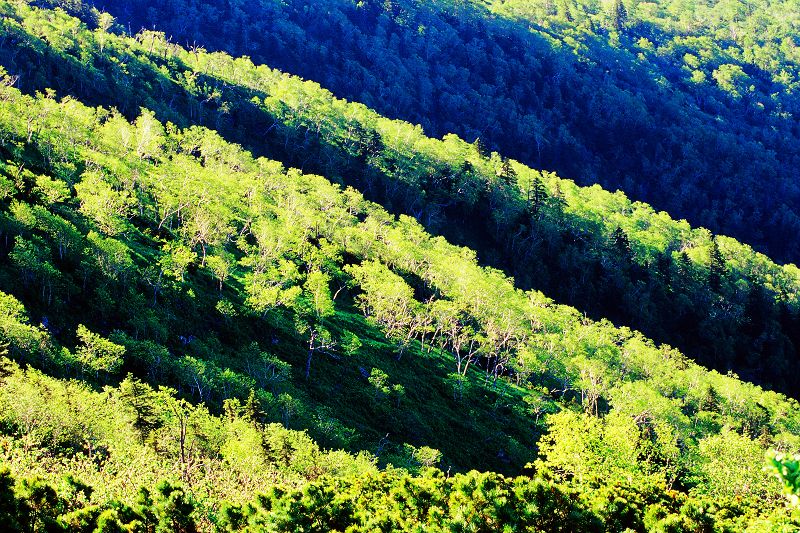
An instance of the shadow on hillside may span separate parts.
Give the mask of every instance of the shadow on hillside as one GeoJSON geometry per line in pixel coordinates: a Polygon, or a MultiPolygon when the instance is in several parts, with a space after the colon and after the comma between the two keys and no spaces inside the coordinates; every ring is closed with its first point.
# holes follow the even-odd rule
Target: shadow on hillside
{"type": "MultiPolygon", "coordinates": [[[[393,2],[389,12],[383,2],[351,2],[343,0],[241,3],[233,12],[207,1],[154,4],[149,0],[95,1],[96,6],[108,10],[129,28],[156,28],[180,43],[252,57],[256,61],[318,82],[342,98],[361,102],[383,115],[422,125],[433,137],[453,132],[468,140],[481,137],[508,156],[586,184],[599,183],[609,190],[620,188],[630,196],[716,232],[731,235],[785,261],[800,258],[800,245],[794,237],[800,229],[800,186],[790,178],[800,170],[800,157],[793,118],[783,112],[798,110],[798,98],[781,91],[764,75],[759,98],[730,98],[709,84],[694,85],[686,81],[687,74],[665,59],[651,58],[644,64],[633,53],[611,45],[600,27],[596,37],[580,35],[582,59],[578,60],[559,34],[532,27],[530,22],[495,16],[479,3],[437,3],[393,2]]],[[[628,29],[627,44],[633,50],[639,35],[655,40],[672,37],[648,25],[628,29]]]]}
{"type": "MultiPolygon", "coordinates": [[[[56,53],[38,37],[29,34],[7,37],[0,45],[0,64],[20,75],[19,86],[27,92],[41,91],[55,82],[58,95],[73,95],[88,104],[117,108],[129,118],[136,118],[141,107],[153,110],[159,120],[182,126],[200,124],[217,130],[225,139],[240,144],[257,156],[263,155],[303,170],[324,175],[362,190],[368,198],[379,203],[395,214],[413,214],[430,232],[478,250],[483,261],[513,275],[521,288],[535,288],[588,312],[594,318],[605,317],[640,330],[657,341],[670,343],[697,357],[703,363],[726,371],[732,366],[745,377],[758,370],[732,363],[729,359],[713,361],[703,333],[703,319],[714,311],[712,300],[681,317],[670,316],[670,308],[660,311],[665,317],[647,324],[625,307],[627,294],[611,294],[615,291],[639,291],[638,286],[609,287],[602,295],[595,286],[597,278],[608,277],[596,250],[592,250],[592,226],[577,215],[563,215],[564,233],[562,247],[554,250],[562,256],[536,258],[538,262],[515,262],[498,236],[494,235],[484,221],[493,213],[460,211],[428,212],[434,206],[419,207],[420,190],[387,174],[379,177],[392,187],[370,187],[365,178],[376,171],[352,159],[345,149],[303,128],[274,127],[278,119],[249,101],[253,97],[263,98],[269,95],[202,74],[194,77],[194,94],[173,81],[158,68],[165,67],[176,76],[191,76],[191,68],[176,58],[154,55],[139,57],[124,51],[114,62],[95,49],[93,62],[80,61],[77,56],[56,53]],[[232,109],[220,109],[221,102],[236,102],[232,109]],[[344,166],[329,165],[331,160],[349,162],[344,166]],[[617,299],[611,303],[602,300],[610,295],[617,299]],[[220,97],[207,97],[216,90],[220,97]]],[[[593,108],[615,122],[622,133],[603,131],[603,116],[587,125],[587,135],[595,137],[603,151],[624,150],[624,146],[650,134],[658,125],[624,113],[638,101],[630,95],[637,90],[670,104],[669,90],[653,80],[648,66],[626,52],[610,47],[597,37],[589,48],[593,63],[575,63],[573,53],[528,30],[527,26],[504,19],[488,17],[481,11],[472,11],[466,18],[452,22],[467,26],[462,39],[478,39],[484,32],[498,37],[498,46],[517,53],[522,41],[540,61],[542,92],[551,80],[557,89],[546,92],[550,99],[582,80],[592,79],[599,104],[593,108]]],[[[694,123],[711,118],[678,113],[677,129],[696,129],[694,123]]],[[[652,160],[679,154],[662,154],[645,146],[635,154],[640,158],[652,160]]],[[[560,154],[563,159],[579,163],[592,155],[579,151],[560,154]]],[[[645,193],[652,184],[644,180],[636,185],[645,193]]],[[[388,73],[396,77],[406,75],[400,70],[388,73]]],[[[747,345],[737,357],[747,358],[747,345]]],[[[453,16],[439,13],[443,19],[453,21],[453,16]]],[[[775,187],[766,180],[761,187],[775,187]]],[[[499,68],[488,64],[476,68],[499,68]]],[[[782,191],[780,196],[787,197],[791,191],[782,191]]],[[[366,58],[372,51],[360,50],[366,58]]],[[[522,93],[521,98],[536,96],[522,93]]]]}
{"type": "MultiPolygon", "coordinates": [[[[344,445],[323,428],[342,419],[359,429],[362,438],[352,446],[372,449],[374,442],[392,433],[386,444],[401,445],[397,438],[436,447],[451,458],[460,458],[451,465],[460,471],[477,465],[503,472],[515,471],[525,463],[511,465],[505,435],[532,448],[537,434],[519,415],[505,405],[511,386],[498,388],[475,386],[476,398],[456,401],[447,380],[448,370],[441,356],[420,358],[419,364],[427,365],[424,373],[415,365],[395,364],[390,347],[378,335],[378,330],[360,316],[348,319],[347,328],[359,328],[359,334],[370,347],[370,355],[359,360],[359,364],[389,370],[394,381],[405,385],[409,400],[420,408],[400,409],[390,407],[388,401],[375,402],[359,366],[321,357],[315,364],[316,379],[311,384],[302,382],[304,394],[294,397],[303,403],[304,418],[292,424],[307,428],[322,445],[337,447],[344,445]],[[474,409],[472,417],[458,417],[464,401],[488,406],[474,409]],[[466,436],[481,443],[465,451],[458,435],[466,436]],[[333,409],[318,409],[322,404],[333,409]]],[[[226,85],[212,77],[198,76],[195,85],[224,87],[228,98],[234,91],[242,104],[230,113],[180,87],[158,69],[159,57],[152,64],[126,52],[111,60],[98,53],[93,64],[53,50],[40,38],[30,34],[9,36],[0,46],[0,63],[10,72],[20,75],[19,85],[27,94],[46,90],[51,84],[60,97],[74,97],[86,104],[118,109],[133,120],[144,106],[154,111],[159,120],[183,126],[199,123],[219,130],[224,136],[245,146],[257,154],[268,154],[291,165],[300,152],[290,151],[277,158],[275,154],[287,141],[279,137],[267,137],[268,143],[254,142],[253,131],[266,131],[275,119],[248,101],[255,95],[263,98],[266,94],[226,85]]],[[[175,295],[177,315],[163,318],[164,323],[177,324],[166,344],[174,356],[187,354],[226,370],[245,363],[218,349],[219,341],[229,347],[237,347],[244,339],[255,339],[300,369],[305,353],[290,331],[271,325],[265,329],[263,320],[239,320],[235,327],[223,323],[214,313],[205,313],[219,296],[214,284],[198,273],[191,274],[197,293],[190,298],[175,295]]],[[[89,323],[108,331],[125,328],[124,319],[92,316],[92,295],[76,291],[66,308],[30,308],[35,319],[57,312],[69,326],[59,333],[68,338],[76,323],[89,323]]],[[[168,372],[151,383],[175,386],[176,378],[168,372]]],[[[188,74],[188,67],[171,57],[173,71],[188,74]]],[[[219,408],[219,401],[201,397],[194,400],[219,408]]],[[[307,136],[298,131],[289,145],[298,145],[307,136]]],[[[148,375],[147,368],[131,368],[141,375],[148,375]]],[[[14,282],[3,278],[0,282],[11,288],[14,282]]],[[[191,397],[194,393],[188,388],[180,392],[191,397]]],[[[512,454],[519,460],[522,447],[512,454]]],[[[74,339],[59,339],[69,345],[74,339]]],[[[45,160],[41,153],[32,159],[45,160]]],[[[125,299],[120,296],[119,305],[125,305],[125,299]]]]}

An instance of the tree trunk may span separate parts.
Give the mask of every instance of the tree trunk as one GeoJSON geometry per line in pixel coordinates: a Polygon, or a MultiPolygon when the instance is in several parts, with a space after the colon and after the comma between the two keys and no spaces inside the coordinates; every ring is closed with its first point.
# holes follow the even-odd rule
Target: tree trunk
{"type": "Polygon", "coordinates": [[[310,375],[311,361],[312,363],[313,353],[313,349],[309,349],[306,361],[305,368],[305,379],[308,380],[310,375]]]}
{"type": "Polygon", "coordinates": [[[315,339],[316,339],[316,331],[312,330],[309,341],[308,348],[308,353],[306,362],[305,367],[305,380],[309,380],[311,364],[313,356],[315,339]]]}

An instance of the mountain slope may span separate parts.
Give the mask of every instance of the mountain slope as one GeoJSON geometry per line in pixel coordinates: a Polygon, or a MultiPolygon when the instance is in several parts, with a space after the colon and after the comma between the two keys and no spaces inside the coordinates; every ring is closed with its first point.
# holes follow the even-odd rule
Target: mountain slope
{"type": "Polygon", "coordinates": [[[799,172],[797,113],[798,58],[795,44],[797,9],[792,2],[626,2],[576,1],[556,2],[371,0],[367,1],[331,0],[321,2],[233,1],[222,4],[205,0],[154,2],[147,0],[68,2],[49,1],[50,5],[95,6],[114,15],[126,29],[159,29],[176,43],[226,51],[317,81],[342,98],[362,102],[386,116],[408,120],[436,137],[452,132],[472,141],[478,136],[499,152],[587,185],[597,183],[610,190],[620,188],[632,197],[715,232],[730,235],[783,262],[800,259],[797,239],[799,190],[793,178],[799,172]],[[610,16],[610,5],[622,5],[622,18],[610,16]]]}
{"type": "MultiPolygon", "coordinates": [[[[403,437],[418,439],[420,446],[389,446],[385,438],[372,447],[383,461],[415,468],[438,461],[438,452],[421,444],[441,444],[447,463],[520,468],[513,463],[532,452],[523,442],[537,435],[544,413],[565,410],[549,418],[549,434],[541,443],[540,471],[581,488],[630,476],[691,492],[695,498],[747,498],[746,506],[733,513],[745,519],[774,509],[781,500],[779,483],[759,469],[764,445],[796,449],[797,403],[699,367],[667,347],[658,348],[638,334],[587,320],[573,309],[555,305],[539,294],[517,291],[501,273],[476,266],[473,253],[429,236],[410,218],[395,220],[351,190],[341,191],[324,180],[251,157],[208,130],[164,128],[146,112],[132,125],[118,115],[67,100],[25,97],[6,85],[0,98],[0,122],[6,149],[12,152],[5,171],[7,249],[2,286],[37,311],[43,325],[29,325],[23,306],[14,297],[3,295],[2,336],[15,360],[96,384],[112,382],[129,370],[156,384],[172,385],[188,398],[218,406],[237,396],[242,405],[251,389],[259,418],[310,427],[333,445],[359,449],[381,425],[380,412],[403,437]],[[420,435],[421,427],[403,426],[406,415],[421,423],[426,405],[443,429],[420,435]],[[347,381],[366,362],[377,364],[360,385],[347,381]],[[366,324],[347,311],[352,297],[371,319],[366,324]],[[360,390],[366,393],[337,406],[337,394],[360,390]],[[327,409],[311,409],[301,389],[327,409]],[[364,426],[355,432],[332,414],[364,426]],[[448,404],[459,411],[459,419],[445,419],[448,404]],[[482,449],[470,435],[486,435],[482,449]],[[576,431],[586,446],[574,450],[576,431]],[[409,371],[415,378],[393,387],[409,371]],[[600,439],[608,445],[597,449],[589,439],[600,439]],[[444,380],[439,365],[449,365],[450,373],[444,380]]],[[[30,452],[31,429],[49,427],[23,424],[27,407],[7,429],[15,438],[9,449],[30,452]]],[[[51,427],[63,436],[71,415],[69,411],[51,427]]],[[[46,454],[73,453],[69,447],[61,451],[41,440],[46,454]]],[[[28,475],[32,468],[11,455],[15,468],[28,475]]],[[[651,488],[629,488],[645,501],[651,488]]],[[[193,492],[200,488],[185,474],[183,480],[193,492]]],[[[625,519],[641,525],[642,513],[625,519]]],[[[192,439],[207,439],[193,428],[192,439]]],[[[66,470],[53,464],[55,476],[66,470]]]]}
{"type": "MultiPolygon", "coordinates": [[[[29,96],[13,86],[22,79],[4,73],[0,85],[0,336],[11,359],[72,383],[4,363],[0,390],[2,457],[14,473],[0,475],[4,517],[69,528],[136,521],[191,531],[196,520],[205,528],[330,528],[497,527],[510,524],[551,529],[605,529],[777,527],[798,521],[784,502],[782,485],[762,467],[766,449],[794,452],[800,447],[800,412],[796,401],[697,365],[679,351],[552,301],[540,292],[520,289],[504,272],[478,264],[475,252],[432,235],[412,216],[394,216],[353,189],[254,154],[193,121],[216,122],[230,136],[247,123],[226,118],[248,99],[225,100],[222,95],[252,95],[245,83],[210,85],[185,67],[190,62],[269,86],[271,91],[250,102],[256,124],[274,109],[270,141],[260,149],[285,157],[294,140],[305,138],[313,158],[353,150],[352,159],[395,167],[364,178],[391,193],[425,196],[413,180],[427,172],[395,172],[402,165],[450,162],[465,173],[459,187],[488,182],[483,199],[520,201],[519,185],[538,177],[547,193],[538,209],[557,220],[591,221],[577,209],[585,194],[619,202],[619,220],[643,231],[634,244],[683,226],[637,205],[653,232],[631,215],[626,199],[539,174],[456,139],[433,141],[406,124],[382,119],[364,107],[335,100],[317,86],[225,55],[186,52],[147,32],[138,41],[86,28],[62,13],[3,2],[3,56],[27,76],[40,74],[64,91],[81,80],[63,72],[84,73],[85,92],[127,104],[148,98],[156,111],[134,108],[135,117],[48,91],[29,96]],[[131,463],[125,448],[138,437],[136,448],[152,499],[139,502],[123,468],[131,463]],[[229,470],[248,485],[243,489],[214,481],[229,470]],[[474,468],[538,477],[504,478],[495,473],[451,475],[474,468]],[[160,121],[155,113],[171,113],[187,125],[160,121]],[[318,444],[287,428],[306,429],[318,444]],[[21,61],[31,57],[56,58],[36,64],[21,61]],[[322,452],[319,446],[353,452],[322,452]]],[[[793,269],[777,266],[736,242],[685,228],[690,238],[702,238],[712,259],[723,251],[746,263],[710,263],[721,286],[738,285],[736,266],[791,295],[793,269]]],[[[613,244],[621,252],[625,240],[618,233],[613,244]]]]}
{"type": "Polygon", "coordinates": [[[253,151],[352,185],[393,211],[412,215],[433,232],[477,250],[481,261],[507,271],[521,288],[536,288],[597,318],[605,317],[644,332],[647,336],[675,346],[702,363],[794,395],[799,385],[798,270],[792,265],[780,267],[748,247],[676,221],[644,204],[632,203],[620,192],[612,195],[597,188],[580,188],[549,173],[539,173],[448,136],[443,142],[433,141],[409,124],[388,120],[360,105],[337,100],[317,85],[224,54],[190,53],[166,42],[160,34],[144,32],[137,41],[101,31],[90,32],[47,11],[13,12],[4,20],[5,44],[0,49],[0,62],[17,76],[17,85],[30,92],[57,85],[60,94],[70,94],[92,103],[116,107],[132,120],[143,106],[154,111],[159,119],[185,126],[199,121],[253,151]]]}

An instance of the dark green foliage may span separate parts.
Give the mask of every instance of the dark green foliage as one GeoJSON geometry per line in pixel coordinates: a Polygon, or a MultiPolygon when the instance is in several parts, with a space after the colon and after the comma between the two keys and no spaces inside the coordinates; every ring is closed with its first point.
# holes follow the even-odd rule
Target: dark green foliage
{"type": "Polygon", "coordinates": [[[800,455],[790,456],[778,453],[779,454],[771,454],[768,461],[769,467],[782,482],[785,490],[790,496],[794,504],[797,505],[800,495],[800,455]]]}
{"type": "Polygon", "coordinates": [[[5,532],[56,532],[60,531],[118,533],[126,531],[157,532],[171,533],[175,532],[190,533],[198,531],[193,516],[193,506],[187,502],[183,490],[172,486],[166,480],[156,487],[157,499],[151,500],[146,489],[141,489],[142,497],[134,509],[116,501],[104,502],[100,505],[87,504],[85,499],[79,502],[71,503],[58,495],[53,486],[40,479],[23,479],[16,483],[5,467],[0,473],[2,496],[2,523],[5,532]]]}
{"type": "Polygon", "coordinates": [[[23,531],[23,526],[27,521],[23,515],[25,510],[16,496],[14,489],[14,479],[7,467],[0,469],[0,523],[4,524],[10,531],[23,531]]]}
{"type": "Polygon", "coordinates": [[[529,188],[527,197],[532,216],[537,217],[544,206],[548,198],[548,193],[540,177],[539,176],[535,176],[529,188]]]}
{"type": "MultiPolygon", "coordinates": [[[[648,530],[653,531],[735,531],[746,524],[753,510],[734,502],[714,502],[701,499],[689,500],[672,491],[642,483],[622,483],[579,491],[539,478],[507,478],[496,474],[472,472],[445,477],[442,472],[428,469],[423,476],[413,477],[397,471],[312,481],[299,488],[274,488],[244,504],[223,503],[213,524],[219,531],[266,531],[283,532],[304,531],[445,530],[490,532],[499,530],[552,532],[648,530]]],[[[116,501],[79,507],[62,515],[54,506],[42,510],[38,519],[50,526],[26,525],[31,504],[30,495],[9,493],[18,504],[4,523],[10,531],[42,530],[55,531],[196,531],[197,524],[190,516],[191,506],[181,503],[182,491],[163,482],[158,485],[156,501],[149,499],[147,490],[141,489],[142,498],[133,509],[116,501]],[[15,524],[26,524],[24,530],[15,524]]],[[[797,526],[798,517],[789,513],[776,513],[774,525],[797,526]]],[[[40,489],[55,494],[51,487],[42,485],[40,489]]]]}
{"type": "MultiPolygon", "coordinates": [[[[581,189],[550,174],[535,172],[500,157],[491,158],[479,141],[472,149],[451,136],[435,145],[409,125],[392,123],[358,105],[339,102],[318,87],[216,53],[186,52],[167,43],[161,34],[144,32],[137,43],[108,34],[101,54],[98,34],[83,32],[80,40],[65,42],[63,36],[43,43],[41,38],[6,22],[17,43],[12,56],[25,55],[29,68],[41,70],[41,83],[22,87],[45,90],[47,78],[94,77],[92,84],[62,82],[66,93],[123,110],[133,119],[143,106],[153,109],[159,118],[179,124],[204,123],[253,150],[353,185],[391,209],[413,215],[431,231],[477,250],[481,259],[512,274],[519,287],[538,289],[597,318],[603,317],[642,331],[655,340],[677,346],[696,360],[724,372],[729,370],[790,394],[800,383],[796,313],[798,308],[797,274],[790,267],[781,268],[750,250],[722,237],[725,260],[739,264],[720,273],[720,289],[715,291],[717,275],[705,276],[710,264],[702,252],[713,241],[707,233],[664,218],[647,206],[593,188],[581,189]],[[621,264],[611,236],[619,226],[632,244],[631,262],[621,264]],[[106,91],[104,86],[121,79],[134,90],[106,91]],[[758,288],[752,295],[741,289],[740,279],[758,288]],[[540,182],[546,199],[540,207],[536,201],[540,182]],[[786,304],[793,312],[781,317],[780,308],[786,304]],[[414,146],[424,157],[409,152],[411,138],[414,146]],[[174,82],[165,82],[165,71],[174,82]]],[[[15,260],[26,269],[21,279],[32,289],[35,282],[43,299],[54,299],[54,291],[75,292],[56,275],[51,261],[39,256],[35,236],[14,251],[15,260]]],[[[106,261],[114,245],[113,239],[95,238],[96,260],[83,262],[85,280],[94,272],[103,272],[113,279],[130,272],[124,262],[110,266],[106,261]]],[[[229,276],[236,256],[210,256],[209,267],[220,287],[229,276]]],[[[163,277],[167,270],[153,268],[148,276],[149,292],[155,301],[172,279],[163,277]]],[[[89,203],[83,207],[105,227],[120,229],[119,221],[97,209],[104,204],[89,203]]],[[[59,229],[59,257],[75,249],[75,240],[59,229]]],[[[160,324],[145,312],[136,317],[140,328],[158,328],[160,324]]],[[[95,180],[77,188],[81,196],[102,192],[95,180]]],[[[201,236],[195,252],[203,261],[210,244],[201,236]]],[[[129,199],[124,195],[108,204],[122,208],[129,199]]],[[[116,299],[105,286],[96,297],[116,299]]],[[[14,71],[13,57],[0,55],[0,59],[14,71]]],[[[220,309],[230,307],[230,301],[223,300],[220,309]]],[[[43,180],[41,190],[53,189],[43,180]]]]}
{"type": "Polygon", "coordinates": [[[725,262],[715,238],[712,242],[710,254],[709,277],[709,285],[715,292],[720,290],[722,281],[725,274],[725,262]]]}
{"type": "MultiPolygon", "coordinates": [[[[434,2],[395,1],[388,11],[371,2],[328,0],[311,5],[301,0],[217,3],[210,0],[131,0],[112,2],[50,0],[46,3],[78,11],[95,26],[98,22],[87,6],[108,10],[122,28],[160,30],[177,42],[242,55],[318,82],[339,96],[371,106],[384,115],[418,124],[436,138],[451,132],[478,143],[478,152],[497,151],[586,184],[598,183],[610,190],[620,189],[680,218],[755,245],[780,261],[798,260],[797,239],[800,190],[790,177],[798,173],[798,134],[791,118],[798,112],[798,74],[791,21],[798,9],[790,2],[758,2],[750,4],[662,0],[652,6],[613,0],[442,0],[434,2]]],[[[197,111],[220,104],[211,99],[197,111]]]]}
{"type": "Polygon", "coordinates": [[[619,31],[623,30],[625,28],[628,18],[628,13],[623,1],[621,0],[613,0],[610,5],[610,12],[611,26],[614,30],[619,31]]]}
{"type": "MultiPolygon", "coordinates": [[[[706,362],[744,372],[770,368],[764,381],[797,379],[792,351],[800,285],[795,266],[780,267],[730,238],[718,237],[596,187],[585,189],[449,135],[438,142],[407,123],[389,121],[363,106],[337,100],[319,87],[241,59],[173,46],[160,33],[144,32],[134,39],[113,33],[109,17],[83,10],[99,26],[93,31],[60,12],[3,2],[0,60],[16,73],[24,57],[32,96],[18,90],[8,75],[0,88],[0,336],[3,351],[27,368],[0,364],[0,453],[19,481],[0,476],[1,512],[28,529],[183,531],[250,528],[254,530],[463,530],[742,529],[755,523],[790,524],[779,481],[762,470],[765,449],[797,450],[798,402],[700,367],[671,346],[660,346],[638,332],[586,317],[585,310],[629,319],[684,347],[710,347],[706,362]],[[531,286],[555,288],[574,302],[602,302],[577,309],[557,304],[531,286]],[[403,216],[395,217],[346,184],[357,187],[403,216]],[[431,229],[480,249],[453,246],[431,229]],[[331,179],[286,167],[286,163],[314,170],[331,179]],[[508,271],[478,265],[478,256],[508,271]],[[117,107],[87,107],[80,100],[117,107]]],[[[388,16],[402,26],[414,12],[405,2],[364,3],[365,17],[388,16]]],[[[737,70],[720,69],[720,80],[740,90],[737,70]]],[[[620,24],[619,39],[635,27],[631,18],[620,24]]]]}
{"type": "Polygon", "coordinates": [[[155,531],[159,533],[194,533],[197,529],[191,516],[194,509],[193,505],[189,502],[183,489],[175,487],[163,480],[156,488],[156,496],[154,500],[154,514],[157,520],[155,531]]]}
{"type": "Polygon", "coordinates": [[[135,418],[133,424],[134,428],[139,432],[143,443],[148,438],[153,431],[159,428],[162,422],[157,414],[157,406],[158,398],[151,388],[139,380],[129,375],[126,379],[120,383],[120,398],[135,412],[135,418]]]}
{"type": "Polygon", "coordinates": [[[504,159],[501,166],[500,171],[500,177],[506,185],[513,187],[516,186],[516,182],[517,176],[516,172],[512,166],[510,160],[504,159]]]}
{"type": "MultiPolygon", "coordinates": [[[[425,476],[413,478],[401,473],[382,473],[375,476],[357,476],[338,479],[325,479],[308,483],[301,489],[274,489],[243,506],[224,503],[217,526],[224,531],[335,531],[408,530],[422,528],[492,531],[502,528],[556,532],[603,530],[597,517],[564,488],[544,481],[524,478],[509,479],[495,474],[479,474],[475,472],[446,479],[441,472],[428,471],[425,476]]],[[[183,491],[161,481],[156,490],[157,498],[151,501],[146,490],[142,489],[143,498],[134,509],[117,502],[86,506],[63,514],[54,505],[42,506],[40,496],[26,493],[28,482],[23,480],[20,495],[9,489],[4,491],[15,504],[4,516],[6,531],[91,531],[108,533],[126,531],[193,532],[197,526],[191,516],[192,506],[184,501],[183,491]]],[[[39,483],[35,491],[47,493],[52,500],[57,498],[52,487],[39,483]]],[[[13,478],[5,471],[2,478],[13,485],[13,478]]]]}

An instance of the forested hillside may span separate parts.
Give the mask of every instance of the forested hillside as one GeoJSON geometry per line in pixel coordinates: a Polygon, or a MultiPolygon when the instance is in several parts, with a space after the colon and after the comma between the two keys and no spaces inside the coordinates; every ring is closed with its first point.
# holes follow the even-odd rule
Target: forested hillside
{"type": "MultiPolygon", "coordinates": [[[[340,97],[361,102],[387,116],[420,124],[433,137],[453,132],[470,141],[480,137],[492,149],[586,185],[598,183],[610,190],[620,188],[631,196],[716,233],[731,235],[783,262],[800,260],[796,235],[800,229],[800,189],[795,178],[800,172],[797,87],[800,82],[797,51],[798,9],[794,2],[586,0],[442,0],[421,2],[414,0],[237,1],[187,0],[83,1],[109,12],[135,33],[141,28],[161,30],[176,43],[239,54],[321,83],[340,97]]],[[[47,0],[72,9],[81,2],[47,0]]]]}
{"type": "MultiPolygon", "coordinates": [[[[116,107],[132,120],[142,106],[153,110],[159,119],[185,125],[202,122],[253,151],[353,186],[394,212],[412,215],[430,231],[477,250],[480,261],[511,274],[520,288],[537,289],[598,319],[605,318],[641,331],[651,338],[680,348],[693,358],[722,372],[734,371],[752,381],[794,395],[800,386],[800,319],[798,315],[798,271],[794,266],[780,267],[729,238],[715,238],[644,204],[632,203],[620,193],[611,195],[598,188],[579,188],[548,173],[535,172],[501,156],[492,156],[480,141],[470,146],[452,136],[436,143],[411,125],[387,120],[359,104],[345,104],[320,87],[224,54],[209,54],[198,48],[190,53],[168,43],[161,34],[144,32],[136,43],[105,32],[58,31],[48,21],[31,19],[19,26],[8,20],[6,45],[0,48],[0,63],[19,76],[17,86],[29,92],[50,87],[97,104],[116,107]]],[[[91,11],[84,17],[111,30],[112,20],[99,21],[91,11]]]]}
{"type": "Polygon", "coordinates": [[[763,531],[800,528],[800,513],[785,493],[797,493],[800,409],[796,400],[741,380],[730,368],[742,369],[788,391],[795,383],[799,273],[795,266],[780,266],[730,237],[717,237],[624,197],[537,171],[451,134],[442,140],[427,138],[419,127],[382,117],[365,106],[337,99],[318,85],[226,54],[183,49],[150,30],[128,38],[106,14],[84,11],[91,28],[60,11],[2,0],[0,38],[0,411],[0,522],[20,531],[220,531],[529,530],[562,531],[763,531]],[[669,317],[659,335],[715,350],[697,354],[724,371],[707,370],[678,349],[558,302],[535,289],[540,277],[577,295],[596,286],[590,298],[618,297],[592,311],[621,310],[650,324],[669,317]],[[689,341],[676,335],[687,327],[712,330],[689,341]]]}

